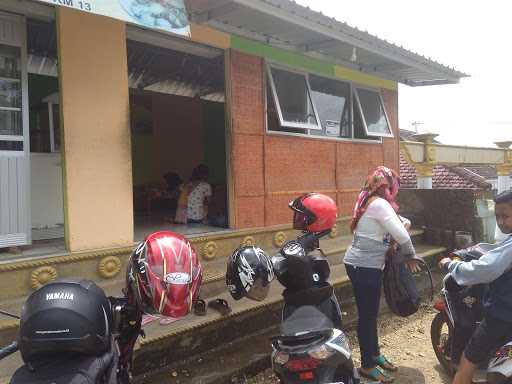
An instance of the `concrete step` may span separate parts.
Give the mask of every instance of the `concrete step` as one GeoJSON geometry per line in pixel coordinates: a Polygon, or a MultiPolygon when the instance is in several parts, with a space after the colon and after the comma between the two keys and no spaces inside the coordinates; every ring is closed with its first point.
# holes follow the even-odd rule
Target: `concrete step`
{"type": "MultiPolygon", "coordinates": [[[[184,366],[189,366],[190,362],[200,358],[219,348],[242,340],[250,335],[258,335],[264,330],[271,330],[278,326],[280,322],[282,306],[282,287],[278,284],[272,284],[269,295],[265,301],[257,303],[247,300],[233,301],[227,292],[219,296],[229,302],[233,310],[231,314],[223,317],[210,309],[205,317],[190,315],[186,318],[175,323],[170,327],[163,327],[157,323],[151,324],[146,328],[147,338],[140,341],[140,347],[136,352],[134,375],[141,375],[162,370],[178,370],[184,366]]],[[[339,264],[331,268],[332,283],[344,311],[348,312],[348,319],[355,318],[355,305],[351,287],[343,265],[339,264]]],[[[430,264],[434,264],[446,248],[427,246],[421,244],[417,246],[418,254],[430,264]]]]}
{"type": "MultiPolygon", "coordinates": [[[[208,309],[206,316],[197,316],[192,314],[169,325],[160,325],[158,320],[145,326],[147,337],[140,340],[137,346],[134,373],[142,377],[148,372],[158,372],[167,367],[179,367],[180,363],[208,353],[233,342],[238,342],[248,335],[253,335],[276,326],[280,321],[282,301],[281,297],[282,287],[277,283],[273,284],[269,296],[264,302],[256,303],[249,300],[233,301],[225,288],[224,275],[219,273],[218,275],[211,275],[205,279],[206,293],[202,296],[207,300],[216,297],[227,299],[233,310],[230,315],[223,317],[212,309],[208,309]]],[[[353,302],[350,286],[344,268],[341,263],[342,255],[350,243],[351,237],[345,236],[321,242],[331,264],[331,278],[341,302],[346,303],[353,302]]],[[[18,321],[5,320],[0,323],[0,347],[17,338],[18,321]]],[[[0,383],[21,364],[20,356],[16,355],[0,362],[0,383]]],[[[417,253],[429,261],[446,249],[442,247],[433,247],[417,243],[417,253]]],[[[112,281],[101,285],[109,295],[118,295],[122,286],[119,282],[112,281]]],[[[2,308],[18,313],[24,300],[2,303],[2,308]]],[[[420,239],[423,231],[414,231],[415,242],[420,239]]]]}
{"type": "MultiPolygon", "coordinates": [[[[215,297],[226,292],[225,281],[225,268],[226,259],[231,255],[224,255],[217,261],[203,263],[204,274],[201,290],[201,297],[206,299],[215,297]]],[[[350,244],[353,236],[340,236],[333,239],[329,238],[322,240],[322,247],[328,257],[330,265],[334,266],[340,264],[342,260],[342,256],[350,244]]],[[[125,277],[122,275],[115,279],[98,281],[98,285],[104,289],[107,295],[116,296],[121,296],[121,291],[125,285],[125,277]]],[[[3,300],[0,305],[0,309],[16,314],[21,313],[21,308],[26,299],[25,295],[11,299],[3,300]]],[[[0,345],[6,342],[3,333],[7,331],[10,338],[13,333],[9,331],[17,327],[17,321],[0,315],[0,345]]],[[[423,234],[423,230],[412,230],[411,235],[414,242],[419,242],[423,234]]],[[[265,249],[271,256],[279,250],[277,248],[265,249]]]]}

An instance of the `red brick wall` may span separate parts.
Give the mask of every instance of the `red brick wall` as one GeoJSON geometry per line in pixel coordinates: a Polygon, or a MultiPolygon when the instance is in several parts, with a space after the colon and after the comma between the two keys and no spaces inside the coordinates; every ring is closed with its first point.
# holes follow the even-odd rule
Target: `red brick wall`
{"type": "MultiPolygon", "coordinates": [[[[385,139],[383,144],[371,144],[286,136],[265,133],[264,59],[235,51],[231,51],[230,65],[232,146],[231,150],[232,170],[234,181],[234,228],[260,227],[291,222],[291,212],[287,205],[292,198],[309,191],[318,191],[327,194],[337,200],[340,215],[350,215],[357,195],[369,171],[379,165],[385,164],[398,170],[398,139],[385,139]]],[[[397,91],[382,90],[383,97],[395,137],[398,138],[397,117],[397,91]]]]}

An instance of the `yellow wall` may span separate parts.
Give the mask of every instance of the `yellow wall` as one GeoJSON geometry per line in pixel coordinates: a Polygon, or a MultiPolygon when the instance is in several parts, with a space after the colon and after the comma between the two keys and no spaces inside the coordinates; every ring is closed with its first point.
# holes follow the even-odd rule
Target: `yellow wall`
{"type": "Polygon", "coordinates": [[[61,99],[65,168],[64,173],[66,240],[69,250],[73,251],[129,245],[133,243],[133,221],[132,178],[129,121],[129,107],[125,24],[109,18],[96,16],[62,7],[57,7],[57,24],[59,44],[59,64],[61,87],[61,99]]]}

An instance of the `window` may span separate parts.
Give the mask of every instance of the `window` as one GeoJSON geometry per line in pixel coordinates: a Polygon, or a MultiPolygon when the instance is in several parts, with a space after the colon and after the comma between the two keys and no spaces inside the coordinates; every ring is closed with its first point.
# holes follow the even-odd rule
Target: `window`
{"type": "Polygon", "coordinates": [[[309,80],[311,88],[311,92],[314,104],[317,109],[322,128],[322,134],[326,136],[335,137],[351,137],[350,120],[350,84],[335,80],[314,75],[310,75],[309,80]]]}
{"type": "Polygon", "coordinates": [[[274,97],[276,108],[281,126],[306,129],[317,130],[322,129],[311,99],[311,94],[306,75],[283,70],[273,67],[269,67],[269,75],[270,83],[274,97]]]}
{"type": "Polygon", "coordinates": [[[365,132],[368,136],[393,137],[384,107],[383,101],[379,93],[375,91],[361,88],[355,88],[354,93],[357,106],[361,112],[362,122],[365,132]]]}
{"type": "Polygon", "coordinates": [[[22,103],[21,60],[21,53],[20,48],[0,44],[0,151],[23,151],[22,103]]]}
{"type": "Polygon", "coordinates": [[[393,137],[381,95],[378,91],[359,87],[355,87],[348,82],[316,75],[289,71],[269,65],[267,75],[267,130],[304,135],[379,141],[381,137],[393,137]]]}

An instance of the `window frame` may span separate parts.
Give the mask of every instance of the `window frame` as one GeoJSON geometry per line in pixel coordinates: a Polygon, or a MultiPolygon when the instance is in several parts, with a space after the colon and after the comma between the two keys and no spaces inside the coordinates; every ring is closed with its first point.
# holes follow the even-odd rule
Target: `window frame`
{"type": "MultiPolygon", "coordinates": [[[[309,72],[302,70],[288,67],[284,65],[266,59],[264,63],[267,70],[263,71],[264,107],[265,117],[264,121],[266,133],[272,135],[282,135],[302,138],[333,141],[361,143],[368,144],[383,144],[383,136],[369,135],[377,138],[375,139],[354,138],[354,105],[355,101],[354,92],[355,88],[361,88],[373,91],[378,93],[380,97],[388,124],[392,132],[387,113],[380,89],[374,87],[370,87],[357,84],[352,81],[316,72],[309,72]],[[270,66],[287,71],[301,74],[306,77],[308,86],[309,86],[309,75],[313,74],[317,76],[342,82],[349,84],[350,88],[350,128],[351,136],[349,137],[320,135],[315,132],[322,132],[321,122],[318,115],[317,119],[320,123],[320,129],[311,130],[301,127],[297,128],[306,129],[307,133],[299,133],[276,130],[270,130],[268,124],[268,92],[267,84],[270,77],[270,87],[274,104],[276,100],[275,90],[272,86],[273,80],[269,71],[270,66]]],[[[281,119],[279,121],[280,127],[288,127],[287,123],[283,125],[281,119]]],[[[314,110],[317,110],[312,99],[311,98],[314,110]]],[[[276,105],[276,109],[279,116],[280,110],[276,105]]],[[[394,138],[394,136],[388,136],[394,138]]]]}
{"type": "Polygon", "coordinates": [[[384,102],[382,95],[380,91],[374,88],[361,86],[357,85],[358,86],[353,86],[353,97],[355,96],[356,103],[360,113],[363,125],[365,131],[367,136],[386,138],[394,138],[393,130],[389,120],[384,102]],[[364,112],[359,97],[358,90],[361,89],[367,91],[376,93],[379,99],[380,104],[384,113],[384,116],[390,133],[377,133],[369,132],[364,112]]]}
{"type": "Polygon", "coordinates": [[[318,131],[322,131],[321,122],[311,94],[311,88],[309,82],[309,77],[307,72],[299,71],[280,66],[272,63],[266,63],[267,71],[267,78],[270,79],[270,85],[278,116],[281,127],[285,127],[303,129],[308,130],[308,135],[310,134],[309,130],[318,131]],[[317,124],[290,122],[284,120],[282,111],[271,70],[273,68],[279,70],[296,74],[301,76],[304,78],[307,89],[308,95],[307,95],[313,109],[314,116],[316,120],[317,124]]]}

